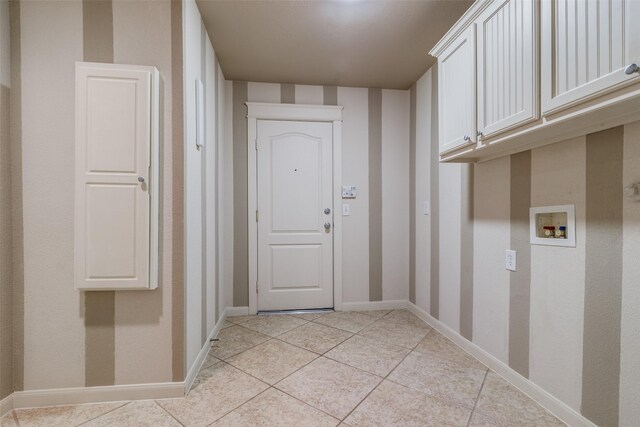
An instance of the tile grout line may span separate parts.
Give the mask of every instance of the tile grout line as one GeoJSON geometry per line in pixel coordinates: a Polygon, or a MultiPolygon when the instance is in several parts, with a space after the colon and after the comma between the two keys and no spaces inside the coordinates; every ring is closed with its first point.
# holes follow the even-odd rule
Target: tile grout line
{"type": "Polygon", "coordinates": [[[489,369],[487,368],[480,388],[477,395],[472,409],[467,422],[467,427],[471,426],[470,425],[471,420],[474,414],[480,395],[482,392],[486,379],[488,375],[489,369]]]}
{"type": "Polygon", "coordinates": [[[411,351],[405,355],[402,359],[386,376],[382,377],[380,382],[352,409],[341,421],[343,422],[362,404],[373,392],[374,391],[378,389],[380,385],[381,384],[386,380],[387,380],[389,375],[394,372],[397,368],[411,353],[411,351]]]}
{"type": "MultiPolygon", "coordinates": [[[[126,406],[127,406],[133,402],[131,401],[124,401],[126,402],[104,413],[83,422],[79,424],[77,424],[77,426],[81,426],[99,418],[106,415],[111,413],[126,406]]],[[[78,405],[61,405],[64,406],[82,406],[82,404],[78,405]]],[[[100,403],[95,403],[98,404],[100,403]]]]}
{"type": "Polygon", "coordinates": [[[219,417],[215,419],[210,423],[205,425],[208,427],[212,426],[213,424],[228,415],[255,399],[259,396],[263,394],[271,388],[273,387],[269,385],[269,387],[261,392],[257,393],[257,394],[246,401],[233,408],[219,417]]]}
{"type": "MultiPolygon", "coordinates": [[[[166,413],[179,424],[184,427],[185,427],[185,424],[183,423],[175,416],[160,404],[157,400],[153,400],[153,401],[160,409],[166,413]]],[[[186,399],[186,395],[185,397],[180,398],[182,399],[186,399]]]]}

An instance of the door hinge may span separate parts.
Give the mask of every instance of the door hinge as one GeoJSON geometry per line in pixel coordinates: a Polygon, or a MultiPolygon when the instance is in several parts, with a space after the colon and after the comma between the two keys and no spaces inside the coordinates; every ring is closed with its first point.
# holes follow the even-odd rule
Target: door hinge
{"type": "Polygon", "coordinates": [[[255,143],[255,149],[257,152],[258,148],[258,142],[256,138],[255,143]]]}
{"type": "Polygon", "coordinates": [[[256,292],[258,295],[259,291],[258,282],[256,282],[256,292]]]}
{"type": "Polygon", "coordinates": [[[258,222],[258,210],[256,210],[256,222],[258,222]]]}

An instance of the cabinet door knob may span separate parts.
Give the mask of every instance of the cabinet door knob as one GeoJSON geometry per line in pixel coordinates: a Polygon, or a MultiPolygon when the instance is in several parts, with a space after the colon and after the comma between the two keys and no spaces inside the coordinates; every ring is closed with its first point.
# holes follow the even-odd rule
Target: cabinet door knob
{"type": "Polygon", "coordinates": [[[633,63],[632,63],[625,68],[625,74],[630,75],[634,73],[640,73],[640,68],[637,64],[633,63]]]}
{"type": "Polygon", "coordinates": [[[137,180],[139,181],[137,182],[144,183],[145,179],[143,176],[138,176],[137,180]]]}

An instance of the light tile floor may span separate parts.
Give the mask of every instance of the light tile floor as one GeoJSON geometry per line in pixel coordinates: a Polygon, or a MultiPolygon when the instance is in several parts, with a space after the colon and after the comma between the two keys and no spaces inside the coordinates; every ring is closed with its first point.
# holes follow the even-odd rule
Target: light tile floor
{"type": "Polygon", "coordinates": [[[15,410],[0,419],[1,426],[345,426],[564,426],[560,421],[465,352],[406,310],[380,310],[368,312],[265,316],[241,316],[228,318],[219,334],[220,341],[211,349],[188,396],[180,399],[125,402],[15,410]]]}

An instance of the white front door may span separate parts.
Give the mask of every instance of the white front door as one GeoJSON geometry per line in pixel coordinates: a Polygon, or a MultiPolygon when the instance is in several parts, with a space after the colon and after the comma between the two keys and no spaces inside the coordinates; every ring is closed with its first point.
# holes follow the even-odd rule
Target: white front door
{"type": "Polygon", "coordinates": [[[333,237],[332,172],[332,124],[316,122],[270,121],[259,120],[257,127],[257,144],[258,254],[258,310],[275,310],[321,308],[333,307],[333,237]]]}

